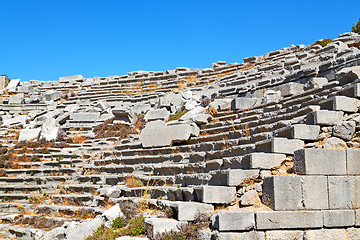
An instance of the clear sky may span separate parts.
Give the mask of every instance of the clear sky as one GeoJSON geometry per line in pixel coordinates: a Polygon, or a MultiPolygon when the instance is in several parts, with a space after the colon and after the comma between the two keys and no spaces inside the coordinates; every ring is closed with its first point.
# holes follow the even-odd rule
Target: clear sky
{"type": "Polygon", "coordinates": [[[137,70],[149,70],[162,71],[179,67],[202,68],[211,67],[211,63],[221,60],[231,63],[242,62],[244,57],[264,54],[294,44],[310,44],[321,38],[335,38],[341,33],[351,31],[351,27],[360,17],[360,0],[294,1],[254,1],[170,0],[165,1],[147,0],[140,1],[132,0],[42,0],[0,0],[0,74],[6,74],[12,78],[47,80],[56,80],[60,77],[81,74],[85,77],[120,75],[137,70]]]}

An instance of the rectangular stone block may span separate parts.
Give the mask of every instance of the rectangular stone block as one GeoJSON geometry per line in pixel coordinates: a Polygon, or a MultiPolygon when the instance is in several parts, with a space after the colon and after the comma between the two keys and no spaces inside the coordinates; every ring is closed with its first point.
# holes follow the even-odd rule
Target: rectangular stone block
{"type": "Polygon", "coordinates": [[[347,168],[347,174],[352,175],[360,175],[360,149],[347,149],[346,152],[347,158],[346,156],[347,168]]]}
{"type": "Polygon", "coordinates": [[[271,142],[271,152],[274,153],[280,153],[293,155],[296,150],[301,149],[304,147],[304,142],[301,140],[296,139],[278,138],[274,138],[271,142]]]}
{"type": "Polygon", "coordinates": [[[265,233],[263,232],[254,231],[250,231],[248,232],[236,232],[238,233],[232,232],[222,232],[213,234],[213,238],[210,239],[223,240],[265,240],[265,233]]]}
{"type": "Polygon", "coordinates": [[[354,89],[354,96],[359,98],[360,96],[360,83],[356,83],[358,84],[355,84],[354,89]]]}
{"type": "Polygon", "coordinates": [[[306,230],[304,233],[304,240],[333,240],[348,239],[347,237],[347,233],[345,229],[319,229],[317,230],[306,230]]]}
{"type": "Polygon", "coordinates": [[[249,162],[249,167],[253,169],[272,169],[272,168],[280,166],[282,162],[286,159],[286,155],[284,154],[270,153],[264,153],[258,152],[256,153],[252,153],[248,156],[246,157],[248,162],[249,162]]]}
{"type": "Polygon", "coordinates": [[[310,210],[324,209],[328,209],[328,198],[327,177],[325,176],[303,176],[302,179],[303,205],[304,204],[305,209],[310,210]]]}
{"type": "Polygon", "coordinates": [[[176,217],[178,221],[193,221],[200,217],[205,218],[210,218],[212,214],[213,216],[214,210],[214,206],[210,204],[199,203],[195,202],[182,202],[176,201],[178,202],[170,202],[170,206],[174,209],[175,209],[176,217]]]}
{"type": "Polygon", "coordinates": [[[196,194],[197,198],[200,202],[218,204],[227,204],[235,201],[236,199],[236,187],[216,186],[202,186],[194,189],[196,194]]]}
{"type": "Polygon", "coordinates": [[[254,212],[248,211],[223,210],[218,212],[218,213],[214,215],[212,223],[213,228],[217,229],[219,231],[247,231],[253,229],[255,225],[255,217],[254,212]]]}
{"type": "Polygon", "coordinates": [[[234,169],[229,169],[231,170],[227,170],[227,186],[237,186],[244,182],[245,179],[256,177],[259,175],[259,170],[252,170],[234,169]]]}
{"type": "Polygon", "coordinates": [[[320,132],[320,126],[316,125],[297,124],[294,124],[292,128],[292,137],[296,139],[307,140],[317,140],[320,132]]]}
{"type": "Polygon", "coordinates": [[[252,108],[260,104],[261,104],[261,99],[257,98],[235,98],[237,99],[233,99],[231,103],[231,109],[234,111],[238,111],[252,108]]]}
{"type": "Polygon", "coordinates": [[[329,176],[328,178],[328,182],[329,204],[329,209],[349,209],[351,204],[351,195],[349,178],[345,176],[329,176]]]}
{"type": "Polygon", "coordinates": [[[335,125],[341,122],[344,114],[342,111],[335,111],[323,110],[319,110],[311,113],[310,114],[312,115],[309,115],[310,119],[310,122],[315,125],[335,125]]]}
{"type": "Polygon", "coordinates": [[[294,240],[303,240],[304,234],[304,232],[299,230],[275,230],[271,231],[266,231],[265,234],[265,239],[268,240],[285,240],[289,239],[294,240]]]}
{"type": "Polygon", "coordinates": [[[355,212],[355,226],[359,227],[360,225],[360,209],[356,209],[355,212]]]}
{"type": "Polygon", "coordinates": [[[281,229],[302,229],[315,228],[319,228],[323,227],[323,213],[320,211],[257,211],[256,214],[256,229],[260,230],[281,229]]]}
{"type": "Polygon", "coordinates": [[[325,210],[324,212],[323,210],[324,218],[324,226],[327,227],[350,227],[355,225],[355,211],[353,210],[325,210]]]}
{"type": "Polygon", "coordinates": [[[268,206],[274,210],[298,210],[302,209],[302,205],[301,176],[268,176],[264,178],[263,187],[262,194],[263,192],[262,200],[264,204],[268,206]]]}
{"type": "Polygon", "coordinates": [[[24,141],[37,140],[37,139],[39,136],[41,129],[39,128],[35,129],[22,129],[19,136],[18,141],[24,141]]]}
{"type": "Polygon", "coordinates": [[[294,155],[294,164],[296,174],[317,175],[346,175],[346,151],[343,149],[301,149],[296,151],[294,155]]]}
{"type": "Polygon", "coordinates": [[[100,113],[98,112],[81,112],[77,113],[70,113],[70,119],[74,120],[75,121],[95,121],[99,119],[100,115],[100,113]]]}
{"type": "Polygon", "coordinates": [[[333,105],[333,109],[331,110],[339,111],[350,112],[352,113],[357,112],[358,109],[356,99],[344,96],[333,96],[335,97],[331,98],[333,105]]]}
{"type": "Polygon", "coordinates": [[[360,176],[349,176],[350,192],[351,203],[350,204],[350,208],[360,208],[360,176]]]}

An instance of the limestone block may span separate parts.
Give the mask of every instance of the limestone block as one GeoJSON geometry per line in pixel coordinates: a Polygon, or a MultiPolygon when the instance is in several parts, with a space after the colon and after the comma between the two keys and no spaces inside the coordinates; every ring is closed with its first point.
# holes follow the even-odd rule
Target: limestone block
{"type": "Polygon", "coordinates": [[[334,126],[333,131],[333,135],[336,137],[338,137],[347,141],[351,140],[353,137],[355,133],[356,128],[356,124],[355,121],[347,121],[338,124],[334,126]]]}
{"type": "Polygon", "coordinates": [[[223,210],[221,210],[213,217],[212,218],[212,226],[213,228],[218,230],[219,231],[247,231],[253,229],[255,225],[255,219],[254,212],[248,211],[223,210]]]}
{"type": "Polygon", "coordinates": [[[103,221],[102,219],[97,217],[97,218],[85,220],[78,224],[74,227],[70,228],[68,226],[66,233],[67,239],[70,240],[75,240],[84,239],[92,234],[97,229],[102,225],[103,221]]]}
{"type": "Polygon", "coordinates": [[[336,79],[342,84],[346,84],[354,81],[355,80],[360,78],[360,70],[359,66],[354,66],[352,67],[344,68],[340,70],[340,71],[336,73],[336,79]]]}
{"type": "Polygon", "coordinates": [[[329,204],[329,209],[349,209],[351,206],[351,194],[349,178],[345,176],[329,176],[328,178],[328,182],[329,204]]]}
{"type": "Polygon", "coordinates": [[[347,233],[345,229],[326,229],[322,228],[324,229],[312,230],[306,230],[304,233],[304,240],[331,240],[348,239],[347,237],[347,233]]]}
{"type": "Polygon", "coordinates": [[[45,233],[42,239],[43,240],[48,240],[61,239],[65,239],[65,235],[66,229],[62,227],[58,227],[53,229],[52,230],[45,233]]]}
{"type": "Polygon", "coordinates": [[[327,227],[350,227],[355,225],[355,211],[353,210],[325,210],[323,211],[324,217],[324,226],[327,227]]]}
{"type": "Polygon", "coordinates": [[[329,208],[328,203],[327,177],[325,176],[303,176],[302,179],[302,184],[303,200],[304,208],[308,210],[327,209],[329,208]]]}
{"type": "Polygon", "coordinates": [[[354,96],[358,98],[360,98],[360,83],[356,83],[358,84],[355,84],[354,89],[354,96]]]}
{"type": "Polygon", "coordinates": [[[356,240],[360,239],[360,228],[348,228],[347,231],[348,240],[356,240]]]}
{"type": "Polygon", "coordinates": [[[278,102],[281,98],[281,93],[280,91],[266,90],[264,94],[263,101],[263,103],[278,102]]]}
{"type": "Polygon", "coordinates": [[[213,234],[213,238],[211,239],[218,240],[265,240],[265,236],[264,232],[253,231],[249,231],[247,232],[226,232],[222,232],[213,234]]]}
{"type": "Polygon", "coordinates": [[[56,140],[58,135],[59,129],[59,127],[56,127],[56,119],[52,118],[49,118],[43,123],[41,132],[40,139],[45,138],[45,140],[50,141],[56,140]]]}
{"type": "Polygon", "coordinates": [[[19,136],[18,141],[30,141],[35,139],[36,140],[39,136],[41,129],[39,128],[35,129],[22,129],[19,136]]]}
{"type": "Polygon", "coordinates": [[[71,112],[70,115],[70,119],[74,120],[75,121],[95,121],[99,119],[100,117],[100,112],[76,112],[78,113],[71,112]]]}
{"type": "Polygon", "coordinates": [[[151,109],[151,105],[149,104],[136,104],[136,105],[132,107],[133,112],[137,114],[140,114],[145,113],[151,109]]]}
{"type": "Polygon", "coordinates": [[[227,204],[235,201],[236,197],[236,187],[218,186],[201,186],[195,188],[195,193],[199,201],[204,203],[223,204],[227,204]]]}
{"type": "Polygon", "coordinates": [[[304,142],[301,140],[296,139],[278,138],[273,138],[271,142],[271,152],[274,153],[290,154],[294,154],[294,150],[295,151],[304,147],[304,142]]]}
{"type": "Polygon", "coordinates": [[[26,122],[27,116],[25,115],[21,115],[13,118],[3,119],[3,123],[2,126],[7,126],[7,127],[17,124],[25,124],[26,122]]]}
{"type": "Polygon", "coordinates": [[[359,227],[360,225],[360,209],[356,209],[355,212],[355,226],[359,227]]]}
{"type": "Polygon", "coordinates": [[[265,232],[265,236],[266,240],[289,240],[287,239],[296,240],[303,240],[304,234],[304,232],[299,230],[275,230],[271,231],[267,231],[265,232]]]}
{"type": "Polygon", "coordinates": [[[277,229],[304,229],[319,228],[323,227],[323,213],[320,211],[257,211],[256,214],[256,227],[258,230],[277,229]]]}
{"type": "Polygon", "coordinates": [[[335,125],[341,122],[343,117],[343,112],[341,111],[336,111],[322,110],[318,110],[318,111],[311,112],[309,116],[310,118],[310,122],[315,125],[335,125]]]}
{"type": "Polygon", "coordinates": [[[136,122],[137,120],[137,118],[133,111],[129,109],[123,108],[116,108],[112,109],[112,114],[115,116],[114,121],[117,121],[130,123],[132,124],[136,122]]]}
{"type": "Polygon", "coordinates": [[[347,149],[346,151],[347,155],[346,159],[347,163],[347,174],[352,175],[360,175],[360,149],[347,149]]]}
{"type": "Polygon", "coordinates": [[[214,211],[214,206],[210,204],[199,203],[195,202],[182,202],[179,201],[175,202],[171,202],[170,205],[175,211],[176,215],[178,221],[193,221],[199,219],[197,218],[204,219],[208,219],[213,215],[214,211]]]}
{"type": "Polygon", "coordinates": [[[158,107],[160,108],[165,107],[176,106],[174,107],[178,108],[182,107],[185,102],[181,95],[182,94],[172,92],[167,95],[159,99],[158,107]]]}
{"type": "Polygon", "coordinates": [[[263,101],[259,98],[236,98],[232,100],[231,105],[231,110],[234,111],[239,111],[249,109],[261,104],[261,101],[263,101]]]}
{"type": "Polygon", "coordinates": [[[326,83],[327,85],[328,81],[326,78],[320,77],[315,77],[317,78],[313,78],[310,80],[305,84],[305,88],[306,90],[314,88],[322,88],[326,83]]]}
{"type": "Polygon", "coordinates": [[[300,83],[290,82],[291,83],[287,83],[283,84],[276,88],[275,89],[280,91],[281,92],[281,96],[284,97],[293,95],[298,94],[302,92],[303,92],[304,86],[304,85],[300,83]]]}
{"type": "Polygon", "coordinates": [[[146,122],[160,120],[166,121],[169,118],[170,114],[166,109],[167,108],[163,108],[159,109],[149,110],[146,114],[144,118],[144,119],[146,122]]]}
{"type": "Polygon", "coordinates": [[[46,102],[53,100],[54,101],[59,100],[61,96],[61,92],[57,91],[48,91],[43,94],[43,95],[46,102]]]}
{"type": "Polygon", "coordinates": [[[222,99],[216,99],[212,102],[209,105],[210,108],[215,108],[213,109],[221,110],[230,109],[232,104],[232,99],[229,99],[226,98],[222,99]]]}
{"type": "Polygon", "coordinates": [[[210,114],[197,114],[195,115],[191,118],[193,122],[194,121],[197,124],[207,124],[212,117],[210,114]]]}
{"type": "Polygon", "coordinates": [[[241,195],[239,202],[241,206],[250,206],[258,204],[262,203],[261,202],[258,192],[255,190],[249,190],[251,191],[247,191],[242,197],[241,195]]]}
{"type": "Polygon", "coordinates": [[[252,153],[247,157],[249,162],[249,167],[255,169],[272,169],[272,168],[280,166],[282,162],[286,159],[286,155],[284,154],[271,153],[267,153],[255,152],[257,153],[252,153]]]}
{"type": "Polygon", "coordinates": [[[60,83],[66,83],[75,81],[76,82],[83,82],[85,80],[83,76],[81,75],[76,75],[72,76],[60,77],[59,80],[60,83]]]}
{"type": "Polygon", "coordinates": [[[237,186],[244,182],[245,179],[256,177],[259,175],[259,170],[252,170],[234,169],[230,169],[228,170],[227,171],[227,181],[226,185],[229,186],[237,186]]]}
{"type": "Polygon", "coordinates": [[[192,136],[198,136],[200,131],[196,124],[192,123],[171,122],[167,124],[159,120],[153,121],[146,124],[145,128],[141,132],[139,138],[141,142],[143,147],[151,147],[170,146],[174,143],[188,140],[192,136]]]}
{"type": "Polygon", "coordinates": [[[153,236],[156,236],[157,234],[161,234],[165,232],[173,231],[178,232],[179,230],[178,228],[182,223],[174,219],[158,218],[146,218],[144,222],[152,226],[152,232],[153,236]]]}
{"type": "Polygon", "coordinates": [[[341,111],[352,113],[357,112],[358,108],[357,104],[358,100],[357,99],[344,96],[334,96],[320,103],[322,107],[328,109],[328,110],[341,111]]]}
{"type": "Polygon", "coordinates": [[[316,125],[297,124],[296,124],[292,126],[292,137],[296,139],[307,140],[317,140],[320,132],[320,126],[316,125]]]}
{"type": "Polygon", "coordinates": [[[349,207],[352,208],[360,208],[360,177],[359,175],[357,176],[349,176],[350,192],[351,202],[349,207]]]}
{"type": "Polygon", "coordinates": [[[329,175],[346,175],[346,151],[343,149],[301,149],[296,151],[294,155],[294,168],[296,173],[298,174],[329,175]]]}
{"type": "Polygon", "coordinates": [[[264,204],[268,206],[274,210],[298,210],[302,209],[302,201],[301,180],[301,176],[268,176],[264,178],[262,191],[263,197],[262,195],[262,200],[264,204]]]}
{"type": "Polygon", "coordinates": [[[5,89],[7,86],[9,82],[9,78],[6,76],[0,76],[0,90],[5,89]]]}
{"type": "Polygon", "coordinates": [[[23,104],[24,102],[24,94],[22,93],[20,94],[13,95],[9,97],[8,104],[23,104]]]}
{"type": "Polygon", "coordinates": [[[20,81],[20,79],[11,79],[7,87],[10,94],[11,93],[16,92],[17,90],[17,86],[19,85],[20,81]]]}

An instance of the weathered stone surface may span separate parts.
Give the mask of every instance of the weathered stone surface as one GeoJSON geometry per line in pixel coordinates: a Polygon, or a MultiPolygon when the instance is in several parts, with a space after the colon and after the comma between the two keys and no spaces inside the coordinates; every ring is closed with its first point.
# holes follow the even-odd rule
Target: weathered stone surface
{"type": "Polygon", "coordinates": [[[179,231],[179,228],[182,223],[174,219],[158,218],[146,218],[144,222],[152,226],[152,232],[153,236],[155,236],[162,233],[172,231],[179,231]]]}
{"type": "Polygon", "coordinates": [[[329,209],[347,209],[351,207],[351,194],[349,178],[345,176],[329,176],[328,178],[328,182],[329,204],[329,209]]]}
{"type": "Polygon", "coordinates": [[[75,121],[94,121],[98,120],[100,116],[100,112],[75,112],[77,113],[71,112],[70,115],[70,119],[74,120],[75,121]]]}
{"type": "Polygon", "coordinates": [[[18,141],[30,141],[35,139],[36,140],[39,136],[41,129],[39,128],[35,129],[22,129],[19,136],[18,141]]]}
{"type": "Polygon", "coordinates": [[[303,240],[304,234],[304,232],[299,230],[275,230],[271,231],[266,231],[265,234],[265,239],[268,240],[289,240],[287,239],[296,240],[303,240]]]}
{"type": "Polygon", "coordinates": [[[284,97],[289,96],[303,92],[304,85],[299,83],[292,82],[290,83],[283,84],[276,88],[277,91],[278,89],[281,93],[281,96],[284,97]]]}
{"type": "Polygon", "coordinates": [[[320,149],[301,149],[296,151],[294,155],[294,162],[295,172],[298,174],[304,174],[327,175],[346,175],[346,150],[340,149],[328,149],[324,150],[320,149]]]}
{"type": "Polygon", "coordinates": [[[252,170],[234,169],[230,169],[228,170],[227,171],[227,181],[226,185],[229,186],[237,186],[244,182],[245,179],[257,177],[259,174],[259,170],[252,170]]]}
{"type": "Polygon", "coordinates": [[[208,123],[208,121],[212,118],[210,114],[197,114],[193,116],[192,119],[196,124],[204,124],[208,123]]]}
{"type": "Polygon", "coordinates": [[[317,140],[318,137],[320,132],[320,126],[316,125],[297,124],[294,124],[292,128],[292,137],[296,139],[307,140],[317,140]]]}
{"type": "Polygon", "coordinates": [[[19,116],[12,118],[3,119],[3,123],[2,126],[6,126],[7,127],[18,124],[22,124],[22,125],[26,123],[27,116],[26,115],[23,115],[19,116]]]}
{"type": "Polygon", "coordinates": [[[274,210],[300,210],[302,207],[301,176],[270,176],[264,178],[262,193],[262,200],[264,204],[270,207],[274,210]]]}
{"type": "Polygon", "coordinates": [[[203,186],[195,188],[195,192],[199,201],[206,203],[221,204],[227,204],[232,202],[235,201],[236,197],[236,188],[234,187],[218,186],[203,186]]]}
{"type": "Polygon", "coordinates": [[[132,110],[124,108],[115,108],[111,111],[114,116],[115,116],[114,121],[118,121],[123,122],[134,124],[136,122],[137,118],[132,110]]]}
{"type": "Polygon", "coordinates": [[[65,239],[65,235],[66,229],[62,227],[56,227],[58,228],[53,229],[50,231],[45,233],[42,239],[43,240],[58,240],[65,239]]]}
{"type": "Polygon", "coordinates": [[[347,149],[346,152],[347,158],[346,156],[347,166],[347,174],[354,175],[360,175],[360,149],[347,149]]]}
{"type": "Polygon", "coordinates": [[[320,77],[315,77],[317,78],[313,78],[306,83],[304,87],[306,90],[314,88],[322,88],[326,83],[327,85],[328,81],[326,78],[320,77]]]}
{"type": "Polygon", "coordinates": [[[347,231],[347,236],[349,240],[355,240],[360,239],[360,228],[349,228],[345,231],[347,231]]]}
{"type": "Polygon", "coordinates": [[[327,139],[323,140],[323,145],[316,146],[319,148],[326,149],[339,149],[343,148],[343,149],[347,148],[347,145],[345,141],[339,138],[335,137],[331,137],[329,138],[325,138],[327,139]]]}
{"type": "Polygon", "coordinates": [[[250,206],[258,204],[261,204],[261,200],[260,200],[258,192],[255,190],[249,190],[251,191],[247,191],[242,197],[241,195],[239,202],[241,206],[250,206]]]}
{"type": "Polygon", "coordinates": [[[348,121],[337,124],[338,125],[334,126],[333,133],[334,136],[345,140],[348,141],[352,139],[355,133],[356,127],[356,123],[353,121],[348,121]]]}
{"type": "Polygon", "coordinates": [[[235,98],[237,99],[233,99],[231,103],[231,109],[234,111],[239,111],[252,108],[256,106],[261,104],[261,99],[259,98],[235,98]]]}
{"type": "Polygon", "coordinates": [[[166,121],[169,118],[170,114],[166,109],[167,108],[160,108],[162,109],[157,109],[148,111],[145,116],[144,119],[146,122],[160,120],[166,121]]]}
{"type": "Polygon", "coordinates": [[[308,210],[325,209],[329,209],[328,202],[327,176],[303,176],[302,179],[302,184],[303,200],[304,208],[308,210]]]}
{"type": "Polygon", "coordinates": [[[324,218],[324,226],[327,227],[350,227],[355,225],[355,211],[353,210],[325,210],[324,212],[323,210],[324,218]]]}
{"type": "Polygon", "coordinates": [[[59,127],[56,127],[56,120],[53,118],[49,118],[43,123],[41,132],[40,139],[44,138],[45,139],[48,141],[52,141],[57,139],[58,134],[59,130],[59,127]]]}
{"type": "Polygon", "coordinates": [[[217,213],[212,219],[213,219],[212,223],[212,227],[220,231],[247,231],[253,229],[255,225],[255,217],[254,212],[248,211],[238,211],[222,210],[217,213]]]}
{"type": "Polygon", "coordinates": [[[265,240],[265,236],[264,232],[260,232],[250,231],[249,232],[245,232],[229,233],[224,232],[216,233],[214,234],[212,239],[217,240],[265,240]]]}
{"type": "Polygon", "coordinates": [[[335,125],[341,122],[343,117],[343,112],[341,111],[337,111],[321,110],[317,110],[319,111],[314,111],[314,112],[310,114],[310,121],[312,124],[319,125],[335,125]]]}
{"type": "Polygon", "coordinates": [[[352,98],[344,96],[335,96],[325,101],[330,103],[330,106],[326,105],[324,106],[330,110],[339,111],[341,111],[353,113],[357,112],[358,108],[358,100],[357,100],[354,98],[352,98]]]}
{"type": "Polygon", "coordinates": [[[151,147],[170,146],[174,143],[188,140],[192,136],[198,136],[200,130],[195,124],[191,123],[171,122],[167,124],[159,120],[147,123],[145,127],[142,131],[139,137],[143,147],[151,147]]]}
{"type": "Polygon", "coordinates": [[[280,166],[282,162],[286,159],[286,155],[284,154],[270,153],[262,153],[258,152],[260,153],[252,153],[248,156],[249,166],[250,168],[257,169],[271,169],[275,167],[280,166]]]}
{"type": "Polygon", "coordinates": [[[17,91],[17,86],[19,85],[20,79],[11,79],[7,87],[9,92],[12,93],[17,91]]]}
{"type": "Polygon", "coordinates": [[[199,203],[193,202],[182,202],[179,201],[175,202],[171,202],[170,206],[172,206],[176,213],[177,219],[179,221],[192,221],[200,219],[204,220],[210,218],[210,217],[214,212],[214,206],[210,204],[199,203]]]}
{"type": "Polygon", "coordinates": [[[304,240],[329,240],[348,239],[347,234],[345,229],[320,229],[316,230],[306,230],[304,233],[304,240]]]}
{"type": "Polygon", "coordinates": [[[9,82],[9,78],[6,76],[0,76],[0,90],[5,89],[7,86],[9,82]]]}
{"type": "Polygon", "coordinates": [[[302,229],[321,228],[323,225],[323,213],[320,211],[257,211],[256,214],[256,226],[258,230],[277,229],[302,229]]]}
{"type": "Polygon", "coordinates": [[[65,83],[73,81],[76,81],[81,82],[85,80],[83,76],[81,75],[76,75],[72,76],[60,77],[59,80],[60,83],[65,83]]]}
{"type": "Polygon", "coordinates": [[[55,101],[60,99],[61,95],[61,93],[57,91],[48,91],[44,93],[44,97],[45,101],[51,101],[51,100],[55,101]]]}

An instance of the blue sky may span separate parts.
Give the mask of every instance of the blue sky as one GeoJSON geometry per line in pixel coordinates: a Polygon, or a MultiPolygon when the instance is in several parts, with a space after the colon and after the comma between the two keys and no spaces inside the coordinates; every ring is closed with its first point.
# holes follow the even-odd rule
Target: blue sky
{"type": "Polygon", "coordinates": [[[211,63],[221,60],[231,62],[243,62],[243,57],[259,55],[294,44],[310,44],[321,38],[335,38],[341,33],[351,31],[352,24],[356,22],[360,15],[360,1],[337,0],[319,1],[211,1],[170,0],[164,1],[149,0],[145,1],[99,0],[0,0],[0,74],[6,74],[12,78],[47,80],[56,80],[62,76],[81,74],[85,77],[120,75],[137,70],[149,70],[162,71],[179,67],[202,68],[211,67],[211,63]]]}

